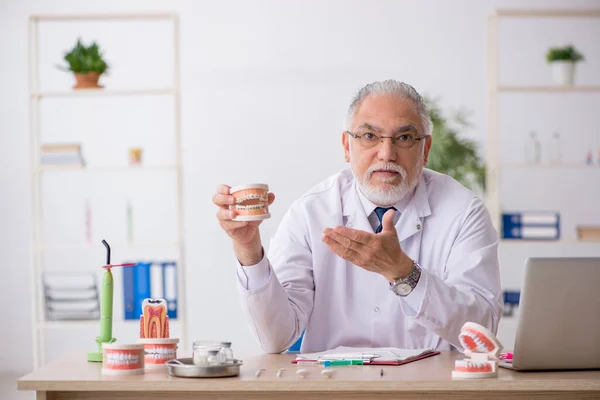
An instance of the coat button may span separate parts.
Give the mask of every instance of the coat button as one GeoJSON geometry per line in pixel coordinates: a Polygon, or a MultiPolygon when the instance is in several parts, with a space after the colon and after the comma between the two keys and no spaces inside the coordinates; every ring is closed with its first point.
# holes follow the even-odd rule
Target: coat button
{"type": "Polygon", "coordinates": [[[416,227],[417,230],[421,230],[422,226],[421,224],[417,224],[416,227]]]}
{"type": "Polygon", "coordinates": [[[376,313],[379,312],[380,308],[379,310],[379,307],[375,307],[374,309],[374,313],[375,311],[376,313]]]}

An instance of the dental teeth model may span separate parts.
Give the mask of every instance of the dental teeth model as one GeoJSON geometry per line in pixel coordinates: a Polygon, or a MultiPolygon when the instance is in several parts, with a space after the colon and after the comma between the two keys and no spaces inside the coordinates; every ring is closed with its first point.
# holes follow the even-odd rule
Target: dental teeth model
{"type": "Polygon", "coordinates": [[[252,221],[270,218],[270,214],[268,210],[268,185],[264,184],[247,184],[230,188],[230,194],[235,198],[235,204],[230,207],[235,210],[237,215],[233,220],[236,221],[252,221]]]}
{"type": "Polygon", "coordinates": [[[459,340],[465,351],[465,355],[470,358],[460,360],[456,360],[452,376],[454,378],[484,378],[497,377],[498,373],[498,357],[503,347],[494,334],[481,325],[471,322],[467,322],[463,326],[459,335],[459,340]]]}
{"type": "Polygon", "coordinates": [[[143,314],[140,318],[140,338],[138,342],[144,346],[145,369],[161,369],[166,368],[165,362],[177,358],[177,344],[180,340],[176,338],[169,338],[169,324],[167,312],[167,302],[163,299],[145,299],[142,303],[143,314]]]}
{"type": "Polygon", "coordinates": [[[131,344],[103,343],[103,349],[102,374],[109,375],[135,375],[144,373],[144,346],[141,344],[131,344]]]}

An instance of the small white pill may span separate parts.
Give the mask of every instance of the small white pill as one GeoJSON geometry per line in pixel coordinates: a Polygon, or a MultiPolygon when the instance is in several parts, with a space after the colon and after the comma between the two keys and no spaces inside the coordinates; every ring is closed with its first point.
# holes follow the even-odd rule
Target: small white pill
{"type": "Polygon", "coordinates": [[[334,371],[329,369],[325,369],[321,371],[321,374],[326,377],[330,379],[334,372],[334,371]]]}
{"type": "Polygon", "coordinates": [[[308,370],[306,369],[298,369],[296,373],[303,378],[307,376],[308,374],[308,370]]]}

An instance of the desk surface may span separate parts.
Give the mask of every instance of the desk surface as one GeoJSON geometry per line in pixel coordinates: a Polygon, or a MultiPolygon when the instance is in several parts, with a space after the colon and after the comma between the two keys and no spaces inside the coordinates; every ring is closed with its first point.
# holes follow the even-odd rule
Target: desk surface
{"type": "Polygon", "coordinates": [[[483,392],[514,396],[518,398],[530,398],[533,394],[561,398],[600,398],[600,371],[517,372],[500,368],[498,377],[493,379],[465,380],[452,379],[451,374],[454,360],[463,356],[456,352],[443,352],[438,355],[400,366],[385,366],[383,378],[379,366],[350,366],[334,367],[335,373],[330,380],[320,374],[322,367],[313,365],[299,367],[291,363],[294,355],[260,355],[244,359],[239,377],[206,379],[170,377],[166,371],[148,371],[144,375],[116,377],[101,375],[101,363],[87,363],[85,354],[73,354],[47,364],[18,380],[18,390],[36,390],[40,399],[73,399],[77,398],[94,399],[152,399],[164,397],[166,392],[174,399],[213,397],[218,394],[220,398],[273,398],[285,395],[286,399],[300,398],[304,400],[318,397],[327,393],[328,398],[363,398],[366,394],[370,395],[390,393],[403,394],[404,398],[470,398],[480,397],[483,392]],[[295,371],[300,368],[310,369],[307,378],[300,378],[295,371]],[[281,377],[276,377],[278,368],[286,368],[281,377]],[[265,369],[258,378],[254,374],[259,367],[265,369]]]}

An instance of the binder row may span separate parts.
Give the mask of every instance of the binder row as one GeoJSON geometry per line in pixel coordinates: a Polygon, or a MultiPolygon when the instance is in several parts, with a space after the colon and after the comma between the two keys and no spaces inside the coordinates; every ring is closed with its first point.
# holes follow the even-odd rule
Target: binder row
{"type": "Polygon", "coordinates": [[[502,218],[502,235],[504,239],[541,240],[556,240],[560,239],[560,215],[558,212],[544,211],[525,211],[527,212],[507,213],[503,213],[502,218]]]}
{"type": "Polygon", "coordinates": [[[122,269],[123,273],[124,319],[129,320],[138,320],[142,314],[142,303],[145,298],[163,298],[167,301],[168,315],[169,319],[177,319],[177,296],[178,292],[177,281],[177,264],[175,261],[157,262],[144,262],[140,261],[133,267],[122,269]]]}

